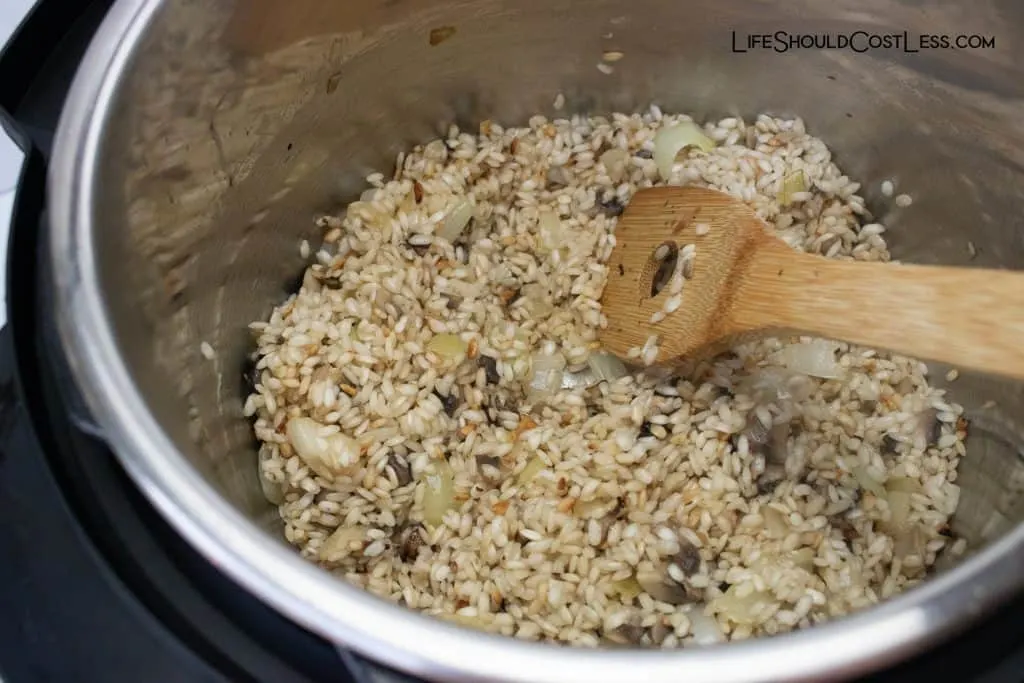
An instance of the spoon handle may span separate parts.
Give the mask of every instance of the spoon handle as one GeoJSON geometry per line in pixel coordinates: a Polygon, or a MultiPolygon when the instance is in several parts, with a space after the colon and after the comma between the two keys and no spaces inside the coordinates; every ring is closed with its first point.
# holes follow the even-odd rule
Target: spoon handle
{"type": "Polygon", "coordinates": [[[989,373],[1024,378],[1024,273],[1000,270],[840,261],[798,253],[771,237],[751,253],[745,268],[737,272],[736,295],[731,302],[729,320],[735,333],[771,330],[788,331],[841,340],[989,373]]]}

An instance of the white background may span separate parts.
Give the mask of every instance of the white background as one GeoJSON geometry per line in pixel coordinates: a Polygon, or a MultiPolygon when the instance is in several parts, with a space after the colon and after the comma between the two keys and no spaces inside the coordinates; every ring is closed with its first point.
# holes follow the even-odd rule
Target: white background
{"type": "MultiPolygon", "coordinates": [[[[21,165],[21,152],[0,129],[0,274],[2,276],[6,259],[6,251],[10,214],[13,203],[14,191],[21,165]]],[[[36,0],[0,0],[0,46],[5,43],[36,0]]],[[[6,323],[5,288],[5,277],[0,277],[0,326],[6,323]]],[[[5,86],[0,82],[0,88],[5,86]]]]}

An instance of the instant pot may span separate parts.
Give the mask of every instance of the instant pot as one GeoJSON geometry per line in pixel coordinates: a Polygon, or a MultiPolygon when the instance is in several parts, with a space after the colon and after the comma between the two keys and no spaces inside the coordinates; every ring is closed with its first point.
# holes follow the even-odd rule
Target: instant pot
{"type": "Polygon", "coordinates": [[[0,111],[5,128],[25,152],[7,249],[7,324],[0,335],[0,673],[4,681],[655,681],[886,680],[943,675],[965,681],[1024,681],[1024,496],[1021,385],[965,375],[952,393],[967,408],[971,430],[959,482],[965,492],[953,527],[972,549],[966,560],[878,608],[799,633],[751,642],[669,652],[629,650],[587,651],[504,640],[427,619],[340,583],[301,559],[279,539],[274,511],[261,496],[249,426],[240,414],[248,321],[261,317],[297,283],[299,238],[315,238],[312,217],[358,196],[360,179],[405,146],[432,138],[451,121],[471,126],[488,117],[512,122],[549,107],[559,91],[572,110],[631,110],[649,102],[702,115],[770,111],[804,116],[859,180],[898,178],[922,209],[891,223],[894,256],[913,262],[1024,268],[1024,74],[1012,27],[1024,25],[1024,9],[1011,2],[857,0],[845,2],[571,2],[567,0],[292,0],[131,0],[66,3],[41,0],[0,57],[0,111]],[[781,31],[821,34],[993,35],[994,48],[854,51],[827,45],[770,50],[747,38],[781,31]],[[613,75],[594,68],[603,48],[628,55],[613,75]],[[199,350],[204,341],[218,348],[215,369],[199,350]]]}

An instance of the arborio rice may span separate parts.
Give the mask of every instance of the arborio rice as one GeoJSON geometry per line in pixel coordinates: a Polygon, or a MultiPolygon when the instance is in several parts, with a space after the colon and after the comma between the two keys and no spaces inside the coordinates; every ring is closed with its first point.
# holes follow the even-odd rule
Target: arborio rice
{"type": "Polygon", "coordinates": [[[659,165],[655,137],[660,129],[693,123],[653,108],[644,114],[550,120],[536,116],[522,129],[485,121],[476,134],[459,130],[399,157],[394,177],[369,176],[370,189],[341,215],[321,218],[325,241],[298,292],[252,328],[258,337],[257,376],[246,405],[260,443],[260,470],[268,499],[278,505],[289,543],[337,576],[410,608],[507,635],[590,646],[611,642],[670,647],[788,631],[871,605],[921,580],[949,539],[947,521],[957,505],[956,466],[967,430],[961,409],[928,385],[923,363],[875,351],[817,340],[775,339],[749,345],[671,377],[656,370],[627,371],[596,349],[607,260],[615,244],[616,219],[636,189],[663,183],[708,185],[746,201],[789,245],[838,259],[888,261],[882,225],[870,223],[857,184],[840,173],[824,143],[806,133],[803,122],[760,116],[752,125],[733,117],[703,126],[706,142],[683,150],[674,165],[659,165]]]}

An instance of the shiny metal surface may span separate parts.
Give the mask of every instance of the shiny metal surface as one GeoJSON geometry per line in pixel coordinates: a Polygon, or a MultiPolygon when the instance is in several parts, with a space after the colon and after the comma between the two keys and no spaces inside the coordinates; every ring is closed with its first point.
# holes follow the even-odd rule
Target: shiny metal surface
{"type": "Polygon", "coordinates": [[[549,109],[560,90],[572,111],[630,110],[651,102],[701,115],[772,113],[801,115],[830,144],[849,175],[865,182],[870,206],[882,179],[893,178],[916,202],[887,220],[895,257],[908,261],[1024,268],[1024,47],[1012,35],[1024,24],[1024,6],[1009,0],[986,0],[970,5],[945,0],[733,1],[509,0],[120,0],[107,18],[77,76],[61,122],[50,181],[54,260],[63,338],[79,383],[112,446],[136,482],[180,532],[231,576],[299,623],[381,662],[433,680],[552,682],[619,680],[770,681],[842,678],[896,661],[968,624],[1024,583],[1023,386],[983,377],[961,377],[952,392],[972,416],[969,454],[961,466],[962,501],[954,526],[978,550],[970,559],[884,606],[808,631],[754,642],[680,652],[578,651],[500,639],[429,620],[365,594],[302,561],[276,535],[274,512],[260,495],[250,430],[241,413],[243,359],[251,341],[244,327],[286,295],[300,271],[297,241],[316,238],[312,217],[357,195],[365,172],[389,169],[399,148],[433,137],[453,121],[470,126],[488,117],[511,123],[549,109]],[[858,29],[920,33],[987,33],[997,36],[995,51],[732,53],[731,32],[851,32],[858,29]],[[611,76],[594,68],[603,49],[626,52],[611,76]],[[432,47],[430,28],[455,26],[451,39],[432,47]],[[211,362],[198,350],[204,340],[217,350],[211,362]],[[967,240],[979,248],[971,261],[967,240]]]}

